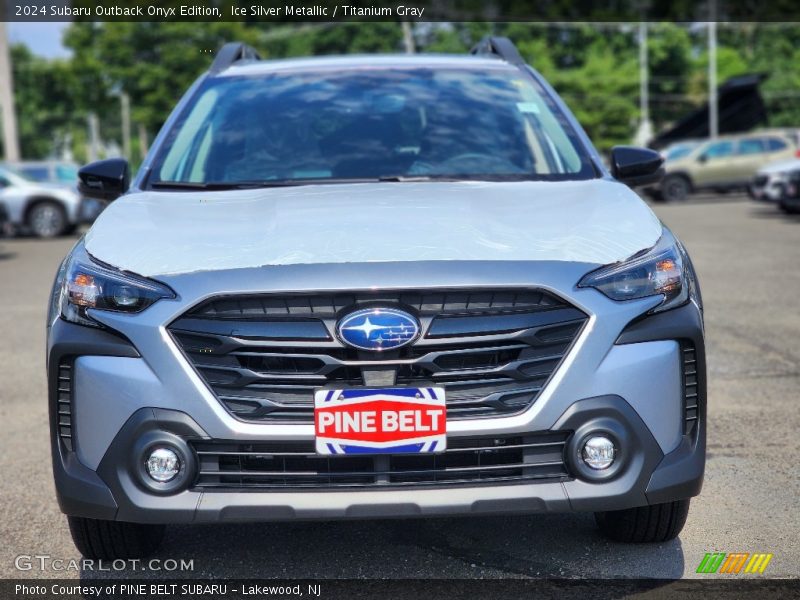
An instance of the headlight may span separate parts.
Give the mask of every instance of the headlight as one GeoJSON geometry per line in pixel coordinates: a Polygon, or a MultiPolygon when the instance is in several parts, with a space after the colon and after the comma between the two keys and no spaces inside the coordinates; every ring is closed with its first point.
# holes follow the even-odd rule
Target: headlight
{"type": "Polygon", "coordinates": [[[658,312],[679,306],[687,301],[695,284],[690,262],[683,248],[665,227],[661,237],[654,247],[640,253],[621,263],[617,263],[603,267],[586,275],[579,283],[579,287],[594,287],[613,300],[624,301],[659,295],[663,295],[663,302],[650,312],[658,312]]]}
{"type": "Polygon", "coordinates": [[[87,311],[91,309],[131,313],[140,312],[162,298],[174,298],[175,294],[171,289],[160,283],[116,270],[101,264],[90,257],[81,242],[66,261],[61,275],[60,304],[61,317],[68,321],[84,325],[100,327],[100,323],[92,319],[87,311]]]}

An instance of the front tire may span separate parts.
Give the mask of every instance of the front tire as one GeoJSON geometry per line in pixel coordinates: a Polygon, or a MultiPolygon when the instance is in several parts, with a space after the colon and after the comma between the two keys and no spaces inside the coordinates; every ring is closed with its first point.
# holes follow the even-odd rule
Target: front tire
{"type": "Polygon", "coordinates": [[[596,521],[602,535],[614,541],[628,543],[653,543],[664,542],[676,538],[684,527],[688,514],[690,502],[688,498],[676,501],[622,510],[595,513],[596,521]]]}
{"type": "Polygon", "coordinates": [[[779,202],[781,203],[779,205],[781,210],[785,213],[790,215],[797,214],[800,210],[794,206],[790,206],[783,202],[779,202]]]}
{"type": "Polygon", "coordinates": [[[691,185],[688,179],[681,175],[669,175],[664,178],[661,184],[660,188],[663,199],[668,202],[678,201],[682,201],[687,199],[691,191],[691,185]]]}
{"type": "Polygon", "coordinates": [[[118,559],[141,558],[148,556],[157,550],[163,539],[165,526],[100,520],[69,516],[68,520],[70,532],[74,543],[79,552],[86,558],[111,560],[118,559]]]}
{"type": "Polygon", "coordinates": [[[38,202],[31,207],[28,211],[26,221],[26,225],[34,236],[41,238],[54,238],[66,233],[69,225],[67,221],[66,213],[62,206],[55,202],[47,200],[38,202]]]}

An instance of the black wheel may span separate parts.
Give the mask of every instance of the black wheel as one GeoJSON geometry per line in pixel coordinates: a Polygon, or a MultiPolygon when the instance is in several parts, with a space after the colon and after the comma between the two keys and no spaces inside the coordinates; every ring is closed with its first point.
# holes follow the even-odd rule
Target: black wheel
{"type": "Polygon", "coordinates": [[[163,539],[165,529],[165,525],[152,525],[100,520],[77,517],[68,517],[69,527],[74,544],[82,555],[87,558],[111,560],[115,559],[140,558],[150,555],[159,547],[163,539]]]}
{"type": "Polygon", "coordinates": [[[42,238],[51,238],[59,236],[65,233],[68,228],[67,216],[62,206],[53,201],[40,201],[35,204],[29,209],[27,214],[26,225],[35,236],[42,238]]]}
{"type": "Polygon", "coordinates": [[[602,535],[614,541],[629,543],[652,543],[668,541],[678,536],[685,524],[687,517],[690,503],[689,499],[616,511],[601,512],[595,513],[596,521],[602,535]]]}
{"type": "Polygon", "coordinates": [[[791,206],[783,202],[780,202],[780,208],[784,213],[789,214],[798,214],[800,211],[799,207],[791,206]]]}
{"type": "Polygon", "coordinates": [[[656,188],[646,188],[642,193],[646,196],[653,201],[663,201],[663,197],[661,191],[656,188]]]}
{"type": "Polygon", "coordinates": [[[669,202],[686,200],[691,191],[691,187],[690,183],[686,177],[679,175],[667,175],[663,180],[660,187],[662,196],[664,200],[669,202]]]}

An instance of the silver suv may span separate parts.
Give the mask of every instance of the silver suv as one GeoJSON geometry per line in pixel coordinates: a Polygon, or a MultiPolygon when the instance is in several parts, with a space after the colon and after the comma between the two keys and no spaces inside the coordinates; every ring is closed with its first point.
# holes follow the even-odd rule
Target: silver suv
{"type": "Polygon", "coordinates": [[[57,493],[79,551],[90,557],[140,556],[156,549],[166,524],[307,519],[353,519],[593,510],[602,533],[628,543],[673,539],[685,524],[690,498],[701,491],[705,458],[705,357],[700,295],[687,251],[628,186],[651,183],[660,177],[662,158],[652,150],[614,148],[610,173],[563,102],[505,38],[488,38],[467,56],[405,55],[261,61],[247,46],[227,45],[175,109],[131,185],[123,160],[89,164],[80,173],[82,194],[114,201],[65,259],[55,281],[49,318],[48,360],[53,458],[57,493]]]}
{"type": "Polygon", "coordinates": [[[23,230],[42,238],[51,238],[73,231],[81,221],[81,198],[76,192],[63,186],[37,182],[7,165],[0,165],[0,205],[4,206],[9,225],[16,230],[23,230]]]}

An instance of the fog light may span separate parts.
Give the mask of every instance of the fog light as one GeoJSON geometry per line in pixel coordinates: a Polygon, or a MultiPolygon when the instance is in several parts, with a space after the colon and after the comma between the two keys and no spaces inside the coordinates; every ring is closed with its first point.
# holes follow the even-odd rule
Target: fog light
{"type": "Polygon", "coordinates": [[[582,450],[582,459],[591,468],[597,470],[604,470],[611,466],[615,458],[616,451],[613,442],[607,438],[602,436],[596,436],[590,438],[586,441],[582,450]]]}
{"type": "Polygon", "coordinates": [[[160,483],[165,483],[170,481],[176,477],[180,470],[181,464],[177,453],[170,449],[164,447],[160,447],[153,450],[150,454],[146,462],[146,466],[148,474],[152,479],[160,483]]]}

